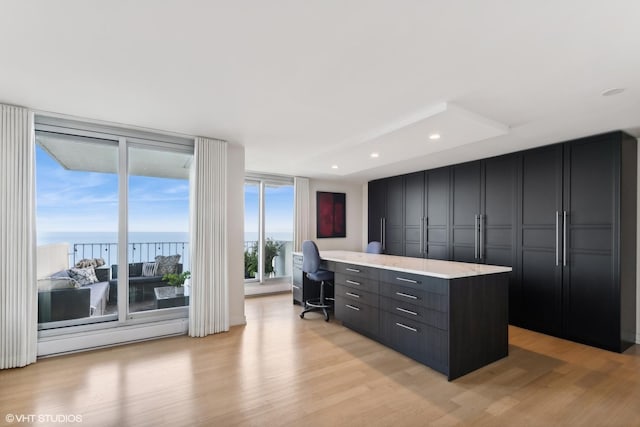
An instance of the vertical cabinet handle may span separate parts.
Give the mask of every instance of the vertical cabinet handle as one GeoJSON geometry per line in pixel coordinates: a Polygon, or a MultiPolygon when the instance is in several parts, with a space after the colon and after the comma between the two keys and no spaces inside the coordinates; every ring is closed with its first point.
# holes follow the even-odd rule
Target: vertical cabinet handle
{"type": "Polygon", "coordinates": [[[484,257],[484,253],[483,249],[484,243],[484,235],[483,231],[484,223],[484,215],[480,214],[479,217],[479,258],[482,260],[484,257]]]}
{"type": "Polygon", "coordinates": [[[420,254],[424,254],[424,224],[425,218],[423,217],[421,218],[420,231],[420,251],[419,249],[420,254]]]}
{"type": "Polygon", "coordinates": [[[474,215],[474,259],[478,259],[478,221],[479,223],[478,215],[474,215]]]}
{"type": "Polygon", "coordinates": [[[559,211],[556,211],[555,216],[555,247],[555,256],[556,266],[559,266],[559,242],[560,238],[559,231],[559,218],[560,214],[559,211]]]}
{"type": "Polygon", "coordinates": [[[382,219],[382,246],[384,252],[386,249],[386,219],[384,216],[382,219]]]}
{"type": "Polygon", "coordinates": [[[563,211],[563,266],[567,266],[567,211],[563,211]]]}
{"type": "Polygon", "coordinates": [[[424,251],[425,255],[428,254],[428,244],[429,224],[429,220],[428,216],[424,218],[425,222],[424,245],[424,251]]]}

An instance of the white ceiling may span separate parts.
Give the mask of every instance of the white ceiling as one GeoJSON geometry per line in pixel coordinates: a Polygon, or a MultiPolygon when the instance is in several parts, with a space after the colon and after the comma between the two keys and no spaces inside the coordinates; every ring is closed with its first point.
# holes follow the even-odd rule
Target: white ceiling
{"type": "Polygon", "coordinates": [[[27,106],[35,109],[186,134],[222,138],[245,146],[247,170],[362,182],[374,178],[435,167],[618,129],[640,137],[640,0],[495,1],[312,0],[182,1],[1,0],[0,5],[0,102],[27,106]],[[627,89],[619,95],[604,98],[600,92],[617,86],[627,89]],[[427,136],[433,131],[443,135],[436,145],[427,136]],[[375,160],[368,156],[374,148],[381,156],[375,160]]]}

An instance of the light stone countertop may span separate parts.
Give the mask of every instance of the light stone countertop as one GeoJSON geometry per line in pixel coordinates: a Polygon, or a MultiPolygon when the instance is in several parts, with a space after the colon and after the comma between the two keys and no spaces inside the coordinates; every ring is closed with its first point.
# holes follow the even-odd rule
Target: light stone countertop
{"type": "MultiPolygon", "coordinates": [[[[368,253],[348,251],[320,251],[321,258],[325,260],[391,270],[440,278],[447,279],[452,279],[499,273],[503,273],[512,271],[511,267],[438,260],[368,253]]],[[[294,252],[294,255],[302,255],[302,252],[294,252]]]]}

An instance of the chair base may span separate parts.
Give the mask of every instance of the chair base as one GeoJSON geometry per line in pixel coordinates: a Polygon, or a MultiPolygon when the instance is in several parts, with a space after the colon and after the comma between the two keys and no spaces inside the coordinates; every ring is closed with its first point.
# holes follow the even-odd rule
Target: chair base
{"type": "Polygon", "coordinates": [[[325,317],[325,321],[329,321],[329,314],[328,310],[333,308],[333,305],[325,303],[323,305],[318,298],[313,300],[309,300],[304,302],[304,310],[300,314],[300,318],[304,318],[304,314],[309,312],[318,310],[322,310],[325,317]]]}
{"type": "Polygon", "coordinates": [[[304,309],[300,314],[300,318],[304,319],[304,315],[309,312],[319,310],[323,312],[325,319],[325,321],[329,322],[329,314],[328,310],[333,309],[333,304],[327,300],[330,298],[324,298],[324,288],[325,282],[323,281],[320,288],[320,298],[311,299],[304,301],[304,309]]]}

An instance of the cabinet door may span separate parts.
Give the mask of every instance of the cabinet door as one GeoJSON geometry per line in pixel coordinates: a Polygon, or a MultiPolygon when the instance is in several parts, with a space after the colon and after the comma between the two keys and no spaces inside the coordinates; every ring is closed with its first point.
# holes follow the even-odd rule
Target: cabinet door
{"type": "Polygon", "coordinates": [[[402,176],[387,179],[386,206],[386,211],[384,235],[385,253],[392,255],[404,255],[404,249],[403,236],[404,232],[403,225],[404,199],[404,180],[402,176]]]}
{"type": "Polygon", "coordinates": [[[425,236],[423,237],[425,244],[425,253],[426,257],[434,259],[446,260],[450,259],[449,236],[450,176],[450,167],[427,171],[425,174],[425,236]]]}
{"type": "Polygon", "coordinates": [[[386,213],[386,180],[369,181],[368,188],[368,241],[378,241],[382,242],[383,226],[383,219],[386,213]]]}
{"type": "Polygon", "coordinates": [[[560,258],[560,238],[562,195],[562,145],[556,145],[524,152],[521,159],[522,176],[520,245],[519,250],[519,286],[510,287],[510,321],[528,328],[542,332],[557,335],[561,333],[562,268],[560,258]]]}
{"type": "Polygon", "coordinates": [[[423,211],[424,203],[424,172],[419,172],[404,176],[404,237],[404,255],[411,257],[422,257],[424,252],[423,238],[424,228],[424,215],[423,211]]]}
{"type": "Polygon", "coordinates": [[[480,212],[481,168],[481,162],[474,162],[452,166],[452,190],[451,194],[452,200],[451,229],[452,260],[466,262],[479,262],[478,255],[479,251],[478,244],[477,222],[480,212]]]}
{"type": "Polygon", "coordinates": [[[619,190],[619,145],[608,136],[576,141],[565,144],[564,174],[564,208],[566,215],[563,233],[566,228],[566,265],[563,270],[563,309],[565,333],[568,338],[588,343],[611,348],[619,344],[620,306],[617,273],[614,263],[614,250],[617,246],[617,236],[614,226],[619,204],[617,197],[619,190]]]}

